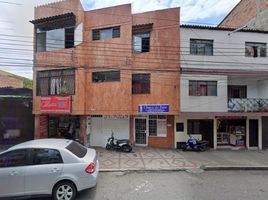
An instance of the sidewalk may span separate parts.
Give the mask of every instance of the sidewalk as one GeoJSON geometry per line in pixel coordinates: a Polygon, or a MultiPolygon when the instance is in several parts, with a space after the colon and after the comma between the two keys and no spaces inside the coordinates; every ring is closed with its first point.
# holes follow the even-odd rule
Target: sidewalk
{"type": "Polygon", "coordinates": [[[255,151],[241,150],[237,151],[231,150],[211,150],[204,152],[183,151],[174,149],[164,149],[135,147],[132,153],[125,153],[113,151],[108,151],[102,148],[97,148],[99,163],[100,161],[100,171],[135,171],[176,170],[205,169],[203,170],[250,170],[257,169],[268,170],[268,151],[255,151]]]}

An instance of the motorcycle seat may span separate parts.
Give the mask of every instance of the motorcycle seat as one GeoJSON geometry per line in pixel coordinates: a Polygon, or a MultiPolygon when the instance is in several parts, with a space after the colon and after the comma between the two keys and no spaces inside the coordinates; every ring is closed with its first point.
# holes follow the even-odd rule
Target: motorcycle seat
{"type": "Polygon", "coordinates": [[[116,143],[128,143],[130,141],[127,139],[121,139],[116,141],[118,142],[116,143]]]}

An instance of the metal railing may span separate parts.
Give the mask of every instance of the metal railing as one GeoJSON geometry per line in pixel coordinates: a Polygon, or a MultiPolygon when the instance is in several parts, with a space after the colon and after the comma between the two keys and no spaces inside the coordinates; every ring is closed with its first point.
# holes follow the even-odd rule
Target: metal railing
{"type": "Polygon", "coordinates": [[[243,99],[237,98],[230,98],[228,101],[228,112],[268,112],[268,99],[252,98],[241,98],[243,99]]]}

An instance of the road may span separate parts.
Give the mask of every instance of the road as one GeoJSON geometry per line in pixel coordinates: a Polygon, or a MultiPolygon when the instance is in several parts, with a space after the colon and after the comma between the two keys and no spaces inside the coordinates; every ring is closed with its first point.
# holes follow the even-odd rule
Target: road
{"type": "Polygon", "coordinates": [[[241,200],[268,200],[268,171],[218,171],[204,172],[197,170],[198,171],[184,172],[173,172],[151,173],[121,173],[117,172],[111,173],[100,173],[98,184],[96,188],[84,191],[77,196],[77,200],[241,200]]]}

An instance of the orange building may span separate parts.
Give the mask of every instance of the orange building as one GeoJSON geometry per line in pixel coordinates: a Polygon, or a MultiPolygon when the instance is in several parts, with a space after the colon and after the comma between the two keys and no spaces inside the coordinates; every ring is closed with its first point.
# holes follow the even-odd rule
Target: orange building
{"type": "Polygon", "coordinates": [[[130,4],[89,11],[84,11],[79,0],[66,0],[59,2],[53,3],[35,8],[35,19],[31,21],[34,25],[35,37],[34,70],[34,105],[33,112],[35,116],[35,138],[52,137],[61,137],[70,131],[70,127],[74,127],[73,137],[80,140],[85,144],[93,146],[105,146],[106,140],[113,130],[116,138],[129,138],[133,144],[138,145],[168,148],[174,147],[174,116],[179,114],[179,40],[179,8],[174,8],[136,14],[132,14],[130,4]]]}

